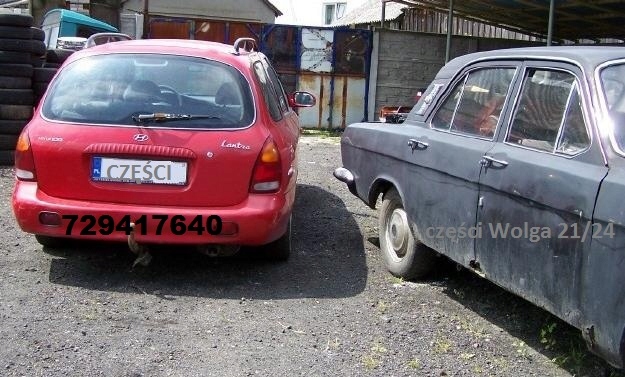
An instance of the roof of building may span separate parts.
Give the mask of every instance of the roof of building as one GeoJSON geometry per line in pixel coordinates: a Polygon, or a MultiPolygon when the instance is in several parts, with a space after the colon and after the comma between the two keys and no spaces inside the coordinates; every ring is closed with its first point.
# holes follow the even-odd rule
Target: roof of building
{"type": "MultiPolygon", "coordinates": [[[[623,0],[603,0],[599,1],[577,0],[556,0],[554,4],[554,26],[553,33],[554,39],[574,40],[608,38],[625,39],[625,9],[623,0]]],[[[488,0],[463,0],[454,2],[454,15],[474,21],[487,22],[493,25],[519,31],[543,35],[547,36],[550,5],[551,0],[488,0]]],[[[449,0],[389,0],[413,7],[448,12],[449,0]]]]}
{"type": "MultiPolygon", "coordinates": [[[[343,17],[333,23],[332,26],[337,26],[365,24],[380,22],[382,13],[382,2],[379,0],[370,0],[359,7],[348,13],[343,17]]],[[[407,7],[407,5],[389,2],[386,6],[385,13],[385,20],[394,20],[402,14],[402,9],[407,7]]]]}

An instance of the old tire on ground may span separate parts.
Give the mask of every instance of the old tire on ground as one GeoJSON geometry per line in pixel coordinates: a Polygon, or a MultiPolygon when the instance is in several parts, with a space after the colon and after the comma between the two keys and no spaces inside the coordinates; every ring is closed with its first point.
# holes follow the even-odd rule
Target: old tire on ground
{"type": "Polygon", "coordinates": [[[31,27],[32,39],[34,40],[45,41],[45,33],[42,29],[35,27],[31,27]]]}
{"type": "Polygon", "coordinates": [[[14,151],[17,143],[18,135],[10,135],[0,134],[0,150],[5,151],[14,151]]]}
{"type": "Polygon", "coordinates": [[[12,39],[0,38],[0,50],[5,51],[25,52],[39,56],[46,54],[46,48],[44,42],[38,40],[34,40],[12,39]]]}
{"type": "Polygon", "coordinates": [[[51,49],[46,51],[46,62],[49,63],[55,63],[60,64],[64,62],[70,55],[74,53],[74,51],[72,50],[58,49],[51,49]]]}
{"type": "Polygon", "coordinates": [[[290,218],[289,220],[285,234],[278,239],[268,244],[264,245],[260,248],[263,257],[270,260],[277,261],[284,261],[288,260],[291,252],[292,244],[291,234],[292,232],[291,227],[292,222],[290,218]]]}
{"type": "Polygon", "coordinates": [[[33,114],[33,106],[25,105],[4,105],[0,104],[0,119],[7,120],[30,120],[33,114]]]}
{"type": "Polygon", "coordinates": [[[6,120],[0,119],[0,134],[9,135],[7,134],[19,135],[25,126],[28,122],[28,120],[6,120]]]}
{"type": "Polygon", "coordinates": [[[395,276],[408,279],[422,278],[432,270],[436,261],[436,253],[432,250],[414,238],[409,221],[400,196],[396,189],[392,188],[384,194],[379,215],[379,235],[380,247],[387,269],[395,276]]]}
{"type": "Polygon", "coordinates": [[[0,64],[4,64],[6,63],[11,64],[15,63],[20,64],[31,64],[31,54],[25,52],[5,51],[0,51],[0,64]]]}
{"type": "Polygon", "coordinates": [[[34,68],[33,73],[33,81],[35,82],[42,83],[49,83],[52,79],[56,73],[58,69],[56,68],[45,68],[41,67],[43,68],[34,68]]]}
{"type": "Polygon", "coordinates": [[[32,81],[30,77],[26,77],[1,76],[0,77],[0,89],[30,89],[32,85],[32,81]]]}
{"type": "MultiPolygon", "coordinates": [[[[0,37],[5,38],[22,39],[27,40],[31,39],[33,35],[32,28],[21,27],[15,26],[0,26],[0,37]]],[[[45,38],[45,33],[44,36],[45,38]]]]}
{"type": "Polygon", "coordinates": [[[31,64],[0,64],[0,72],[9,73],[13,76],[20,77],[26,77],[30,78],[33,74],[33,68],[31,64]]]}
{"type": "Polygon", "coordinates": [[[0,104],[23,105],[28,105],[32,106],[34,102],[34,95],[32,89],[0,89],[0,104]]]}
{"type": "Polygon", "coordinates": [[[14,150],[0,150],[0,166],[10,166],[14,165],[14,150]]]}
{"type": "Polygon", "coordinates": [[[19,14],[0,14],[0,25],[11,26],[17,26],[26,27],[30,28],[33,24],[33,17],[29,15],[19,14]]]}

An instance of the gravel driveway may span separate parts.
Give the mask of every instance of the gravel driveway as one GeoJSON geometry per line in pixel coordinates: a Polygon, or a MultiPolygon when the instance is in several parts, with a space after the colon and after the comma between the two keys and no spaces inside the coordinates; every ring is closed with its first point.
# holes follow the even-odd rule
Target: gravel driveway
{"type": "Polygon", "coordinates": [[[10,376],[169,376],[329,375],[336,376],[620,376],[580,346],[578,333],[543,311],[442,259],[439,272],[429,280],[416,283],[399,281],[385,271],[377,245],[377,214],[350,194],[330,173],[340,164],[339,138],[306,136],[301,142],[299,183],[294,218],[294,253],[288,263],[271,263],[256,259],[248,252],[234,258],[213,258],[186,250],[162,250],[155,254],[151,266],[131,269],[132,255],[123,247],[115,245],[84,245],[69,249],[43,251],[31,235],[23,234],[15,223],[10,206],[13,170],[1,169],[0,196],[0,374],[10,376]]]}

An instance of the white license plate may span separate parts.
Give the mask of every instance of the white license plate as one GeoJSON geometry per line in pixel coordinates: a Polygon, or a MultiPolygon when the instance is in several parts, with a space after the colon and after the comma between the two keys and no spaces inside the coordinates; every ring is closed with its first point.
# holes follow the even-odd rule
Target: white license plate
{"type": "Polygon", "coordinates": [[[187,180],[187,162],[182,162],[155,160],[141,160],[93,157],[92,161],[91,178],[96,181],[120,182],[142,184],[185,185],[187,180]]]}

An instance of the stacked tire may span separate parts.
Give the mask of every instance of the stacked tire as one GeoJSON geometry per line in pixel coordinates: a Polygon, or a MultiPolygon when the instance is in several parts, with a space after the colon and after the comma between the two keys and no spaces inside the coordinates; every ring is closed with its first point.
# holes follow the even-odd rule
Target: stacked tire
{"type": "Polygon", "coordinates": [[[31,15],[11,14],[0,14],[0,165],[12,165],[14,161],[14,151],[17,139],[23,128],[31,118],[36,99],[33,89],[33,76],[35,67],[41,67],[46,53],[43,30],[32,27],[33,19],[31,15]]]}

